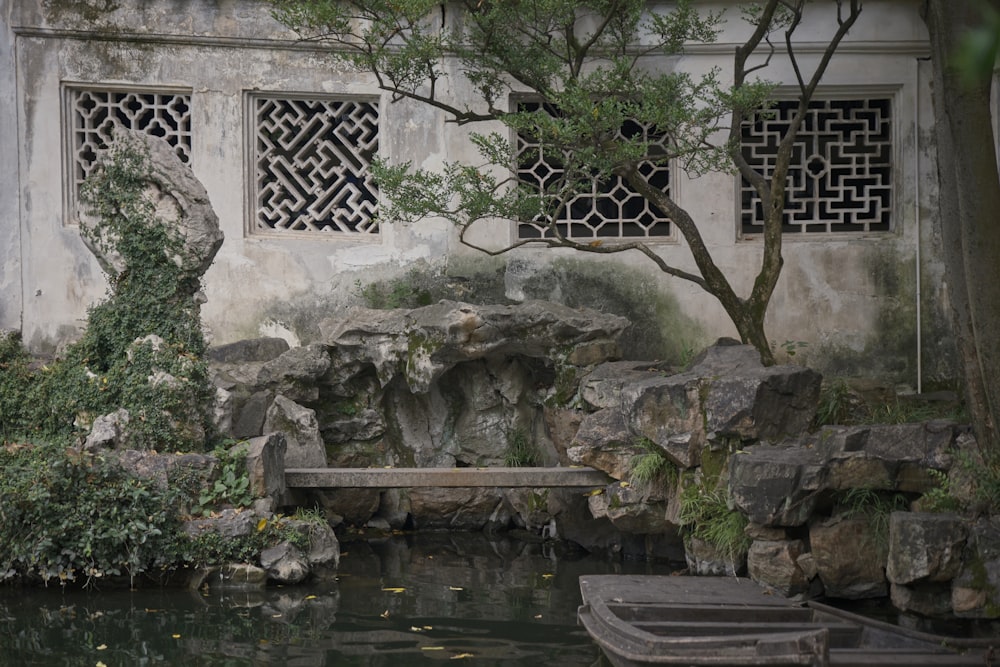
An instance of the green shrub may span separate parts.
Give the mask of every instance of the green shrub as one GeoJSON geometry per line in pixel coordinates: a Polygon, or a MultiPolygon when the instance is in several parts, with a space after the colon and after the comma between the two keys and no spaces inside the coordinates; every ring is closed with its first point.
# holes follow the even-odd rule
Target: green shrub
{"type": "Polygon", "coordinates": [[[152,569],[171,565],[178,533],[177,499],[173,492],[127,474],[122,468],[99,457],[71,454],[64,447],[49,445],[8,445],[0,450],[0,467],[4,471],[0,479],[0,581],[22,576],[63,583],[82,580],[85,584],[107,576],[127,575],[133,577],[152,569]]]}

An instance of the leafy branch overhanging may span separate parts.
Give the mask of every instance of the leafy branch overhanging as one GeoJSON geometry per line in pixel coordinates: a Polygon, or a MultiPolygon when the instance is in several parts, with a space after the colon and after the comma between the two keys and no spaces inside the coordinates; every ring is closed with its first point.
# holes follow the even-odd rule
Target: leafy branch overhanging
{"type": "Polygon", "coordinates": [[[382,217],[404,222],[435,215],[457,224],[461,243],[493,256],[531,244],[602,254],[639,251],[665,274],[694,283],[718,299],[744,342],[756,346],[765,364],[775,362],[764,329],[764,318],[782,268],[782,224],[794,145],[804,114],[834,54],[861,13],[862,0],[836,0],[835,29],[823,44],[809,71],[796,49],[795,33],[803,23],[808,0],[761,0],[740,9],[752,32],[735,50],[731,86],[724,83],[718,67],[699,73],[685,71],[679,58],[687,44],[716,42],[723,20],[721,13],[700,13],[689,0],[680,0],[670,11],[651,10],[644,0],[460,0],[450,4],[427,0],[274,0],[274,16],[306,39],[330,45],[334,56],[371,75],[393,101],[406,100],[433,106],[459,126],[490,121],[507,127],[505,132],[469,133],[481,159],[475,164],[450,162],[440,171],[422,170],[407,162],[390,164],[377,160],[374,169],[381,191],[389,201],[382,217]],[[648,166],[673,163],[695,176],[710,171],[736,171],[756,190],[764,211],[761,262],[749,294],[741,296],[716,263],[693,215],[660,187],[650,184],[648,166]],[[667,215],[690,249],[695,271],[672,264],[644,239],[575,238],[564,231],[563,214],[575,196],[616,177],[667,215]],[[760,172],[747,162],[740,147],[741,128],[768,110],[776,86],[758,77],[779,51],[788,60],[795,77],[797,108],[778,146],[771,175],[760,172]],[[547,157],[557,156],[559,171],[539,184],[517,179],[510,170],[517,162],[511,134],[532,137],[547,157]],[[478,241],[473,229],[496,220],[539,223],[546,229],[542,238],[518,239],[494,248],[478,241]],[[629,121],[653,127],[668,140],[660,145],[640,136],[624,137],[619,130],[629,121]],[[518,107],[517,99],[531,99],[558,113],[518,107]],[[452,96],[464,84],[476,92],[474,101],[452,96]]]}

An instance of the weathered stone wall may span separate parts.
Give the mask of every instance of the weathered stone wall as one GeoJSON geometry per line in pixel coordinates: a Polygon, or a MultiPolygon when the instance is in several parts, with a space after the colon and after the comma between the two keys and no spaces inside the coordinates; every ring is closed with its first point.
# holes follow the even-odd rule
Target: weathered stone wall
{"type": "MultiPolygon", "coordinates": [[[[406,226],[386,224],[380,236],[363,239],[343,234],[260,234],[247,230],[247,92],[252,91],[380,96],[372,80],[335,63],[275,23],[264,0],[121,2],[31,0],[4,4],[0,46],[0,82],[17,93],[0,99],[0,215],[0,327],[20,328],[33,351],[50,352],[74,334],[87,307],[106,290],[96,263],[85,250],[68,212],[62,148],[66,84],[168,88],[191,92],[193,106],[191,161],[195,174],[205,183],[227,241],[206,277],[204,316],[218,344],[263,335],[279,335],[295,343],[315,341],[312,323],[356,300],[355,282],[397,277],[418,266],[458,280],[500,276],[500,293],[505,299],[542,298],[561,302],[566,296],[559,284],[583,283],[602,273],[612,285],[649,285],[648,306],[628,315],[670,327],[664,304],[682,314],[683,330],[635,355],[680,354],[733,331],[720,307],[696,287],[664,277],[639,256],[591,257],[526,248],[505,259],[489,260],[457,244],[455,231],[437,219],[406,226]],[[559,273],[565,281],[545,279],[559,273]]],[[[944,378],[952,374],[941,300],[937,240],[931,233],[934,189],[924,184],[917,202],[915,182],[930,183],[934,170],[926,137],[932,120],[924,68],[915,60],[925,52],[925,33],[912,2],[872,1],[832,64],[824,84],[826,93],[852,95],[874,91],[892,96],[895,134],[893,232],[860,237],[789,238],[785,246],[785,271],[773,301],[767,329],[780,354],[783,341],[809,343],[797,353],[815,367],[851,372],[886,373],[911,385],[915,380],[916,289],[914,260],[919,242],[923,256],[924,379],[944,378]]],[[[738,238],[733,177],[729,174],[679,175],[676,196],[703,226],[706,241],[737,288],[750,285],[760,250],[759,240],[738,238]]],[[[380,152],[390,160],[406,159],[427,168],[471,155],[463,132],[428,108],[381,98],[380,152]]],[[[682,65],[696,72],[718,65],[724,74],[744,24],[732,16],[716,46],[693,48],[682,65]]],[[[682,266],[690,263],[684,244],[663,242],[656,252],[682,266]]],[[[790,83],[795,79],[786,61],[778,56],[766,77],[790,83]]],[[[509,225],[485,229],[478,240],[493,244],[509,241],[509,225]]],[[[822,16],[802,33],[819,39],[822,16]]],[[[815,57],[813,48],[805,44],[806,60],[815,57]]],[[[454,95],[469,93],[456,81],[454,95]]]]}

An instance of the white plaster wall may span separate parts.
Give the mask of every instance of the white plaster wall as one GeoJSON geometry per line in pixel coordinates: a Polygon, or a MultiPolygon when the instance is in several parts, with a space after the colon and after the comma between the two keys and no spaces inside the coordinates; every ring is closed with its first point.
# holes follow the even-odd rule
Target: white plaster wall
{"type": "Polygon", "coordinates": [[[22,300],[20,243],[17,113],[14,40],[10,25],[11,3],[2,3],[0,7],[0,329],[19,330],[21,325],[22,300]]]}
{"type": "MultiPolygon", "coordinates": [[[[24,337],[35,349],[50,349],[82,321],[87,306],[104,295],[103,277],[63,212],[60,85],[68,82],[180,87],[192,90],[193,126],[192,163],[219,215],[226,240],[206,279],[205,319],[219,343],[281,329],[273,313],[312,308],[334,310],[351,297],[355,281],[398,275],[414,265],[488,266],[490,261],[457,243],[455,231],[442,221],[429,220],[411,225],[385,225],[379,237],[362,239],[338,234],[251,234],[246,231],[247,190],[245,96],[248,90],[379,95],[371,79],[288,41],[291,36],[270,18],[266,4],[255,0],[121,2],[122,9],[98,17],[98,24],[146,36],[147,44],[122,39],[122,33],[98,35],[101,40],[81,39],[79,18],[55,2],[23,0],[14,11],[17,101],[0,108],[0,147],[19,145],[20,199],[16,180],[0,192],[0,215],[20,223],[0,226],[4,265],[0,272],[0,325],[23,320],[24,337]],[[23,285],[13,275],[17,260],[23,261],[23,285]]],[[[888,300],[915,298],[896,289],[888,297],[878,273],[880,262],[913,262],[917,245],[914,202],[918,142],[927,176],[925,143],[932,123],[925,78],[918,81],[917,57],[925,53],[925,34],[913,1],[868,1],[862,18],[829,67],[823,89],[841,92],[889,91],[893,94],[896,138],[894,232],[864,237],[789,238],[785,245],[785,268],[770,310],[768,328],[772,341],[807,341],[816,355],[823,346],[862,350],[872,338],[888,300]],[[915,109],[920,108],[921,140],[915,133],[915,109]]],[[[680,175],[674,194],[700,224],[716,259],[741,294],[747,294],[760,261],[760,241],[738,238],[734,176],[711,174],[692,179],[680,175]]],[[[465,138],[469,129],[446,123],[439,112],[413,103],[393,103],[381,96],[380,147],[384,156],[426,167],[475,156],[465,138]]],[[[720,306],[696,286],[662,276],[639,253],[592,257],[545,249],[524,249],[517,257],[537,267],[561,258],[629,266],[672,295],[708,339],[735,333],[720,306]]],[[[733,46],[748,30],[731,10],[718,45],[694,47],[677,65],[696,73],[718,65],[727,77],[733,46]]],[[[828,12],[804,26],[803,62],[808,71],[818,54],[815,42],[832,31],[834,2],[819,5],[828,12]]],[[[660,254],[681,267],[694,268],[682,239],[658,244],[660,254]]],[[[486,225],[476,240],[501,246],[512,239],[510,225],[486,225]]],[[[764,76],[772,81],[793,82],[789,61],[779,52],[764,76]]],[[[10,32],[0,40],[0,84],[12,83],[10,32]]],[[[937,277],[932,234],[926,231],[924,259],[937,277]]],[[[929,192],[921,193],[925,229],[930,229],[929,192]]],[[[446,88],[459,99],[466,91],[457,78],[446,88]]],[[[518,275],[507,280],[508,296],[518,295],[518,275]]],[[[0,161],[9,161],[10,150],[2,150],[0,161]]],[[[706,9],[730,4],[705,2],[706,9]]]]}

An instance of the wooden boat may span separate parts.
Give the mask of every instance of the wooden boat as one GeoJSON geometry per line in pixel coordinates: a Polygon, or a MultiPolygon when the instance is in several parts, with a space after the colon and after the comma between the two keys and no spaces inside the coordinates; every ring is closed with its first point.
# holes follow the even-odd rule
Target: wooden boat
{"type": "Polygon", "coordinates": [[[644,665],[801,665],[813,667],[884,666],[916,667],[947,666],[986,667],[990,662],[989,644],[994,643],[1000,650],[1000,640],[953,639],[917,632],[813,602],[802,604],[772,594],[748,579],[722,577],[593,575],[580,577],[583,605],[579,608],[578,619],[615,667],[632,667],[644,665]]]}

